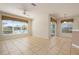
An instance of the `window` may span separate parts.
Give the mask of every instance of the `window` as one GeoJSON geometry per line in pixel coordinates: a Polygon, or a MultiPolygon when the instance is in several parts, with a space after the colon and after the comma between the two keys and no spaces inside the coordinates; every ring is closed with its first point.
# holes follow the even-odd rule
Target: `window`
{"type": "Polygon", "coordinates": [[[64,22],[61,24],[62,32],[63,33],[72,33],[72,30],[73,26],[72,22],[64,22]]]}
{"type": "Polygon", "coordinates": [[[50,30],[51,36],[55,36],[56,34],[56,23],[55,22],[51,22],[50,25],[50,30]]]}
{"type": "Polygon", "coordinates": [[[5,34],[9,34],[13,32],[12,29],[12,24],[13,26],[12,21],[8,20],[2,20],[2,21],[3,33],[5,34]]]}
{"type": "Polygon", "coordinates": [[[28,33],[28,23],[19,21],[9,20],[2,20],[2,22],[3,34],[17,34],[24,33],[28,33]]]}
{"type": "Polygon", "coordinates": [[[55,33],[55,24],[51,24],[50,27],[51,29],[51,33],[55,33]]]}

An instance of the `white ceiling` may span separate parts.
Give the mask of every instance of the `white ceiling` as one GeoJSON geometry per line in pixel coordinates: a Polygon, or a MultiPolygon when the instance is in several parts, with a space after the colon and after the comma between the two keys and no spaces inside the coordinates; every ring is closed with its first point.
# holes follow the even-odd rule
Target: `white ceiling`
{"type": "Polygon", "coordinates": [[[41,4],[43,3],[40,4],[36,3],[37,7],[36,5],[35,7],[30,4],[32,3],[24,3],[26,4],[20,3],[8,3],[10,4],[6,3],[1,3],[0,6],[0,10],[2,10],[6,12],[17,14],[17,15],[26,16],[26,15],[21,14],[23,13],[23,9],[28,9],[26,10],[30,13],[28,14],[31,14],[35,12],[43,12],[49,14],[57,14],[63,17],[64,16],[69,16],[78,15],[79,13],[79,4],[73,4],[69,3],[71,4],[65,3],[45,3],[41,4]]]}

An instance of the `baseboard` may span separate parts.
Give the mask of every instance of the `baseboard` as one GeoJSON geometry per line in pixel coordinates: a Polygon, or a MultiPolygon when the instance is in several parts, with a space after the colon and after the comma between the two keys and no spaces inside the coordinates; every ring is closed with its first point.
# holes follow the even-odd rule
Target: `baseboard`
{"type": "Polygon", "coordinates": [[[75,44],[73,44],[71,45],[77,48],[79,48],[79,46],[75,44]]]}

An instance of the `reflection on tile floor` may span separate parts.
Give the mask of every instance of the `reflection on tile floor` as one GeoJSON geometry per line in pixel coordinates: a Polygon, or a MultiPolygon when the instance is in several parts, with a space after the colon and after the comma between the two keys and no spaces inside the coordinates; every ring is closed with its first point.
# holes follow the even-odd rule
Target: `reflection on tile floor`
{"type": "Polygon", "coordinates": [[[58,37],[50,39],[51,40],[47,39],[44,39],[33,37],[30,36],[30,37],[21,38],[8,40],[1,40],[0,43],[0,55],[66,55],[75,54],[79,54],[77,51],[79,51],[78,49],[72,48],[71,50],[71,39],[61,38],[58,37]],[[75,51],[76,49],[76,53],[75,51]],[[72,51],[74,52],[71,52],[72,51]]]}

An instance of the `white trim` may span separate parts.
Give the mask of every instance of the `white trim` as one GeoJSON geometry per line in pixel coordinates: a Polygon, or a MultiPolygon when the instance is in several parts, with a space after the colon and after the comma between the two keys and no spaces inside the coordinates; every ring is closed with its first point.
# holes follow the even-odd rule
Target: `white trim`
{"type": "Polygon", "coordinates": [[[79,48],[79,46],[75,44],[73,44],[71,45],[77,48],[79,48]]]}

